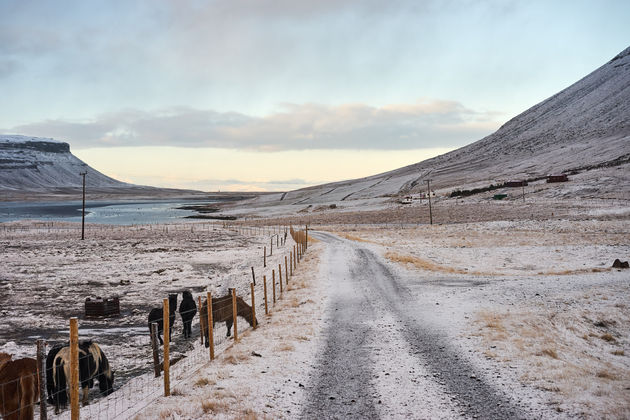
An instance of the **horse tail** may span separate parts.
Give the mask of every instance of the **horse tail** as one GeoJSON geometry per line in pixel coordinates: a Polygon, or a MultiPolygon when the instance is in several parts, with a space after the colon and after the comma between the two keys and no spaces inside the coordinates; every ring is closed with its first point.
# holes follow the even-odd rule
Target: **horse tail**
{"type": "Polygon", "coordinates": [[[67,404],[67,391],[66,364],[64,360],[62,352],[65,348],[62,348],[55,357],[53,363],[53,401],[57,411],[59,406],[67,404]]]}
{"type": "Polygon", "coordinates": [[[31,358],[32,363],[28,363],[32,366],[25,366],[25,371],[26,375],[19,375],[18,392],[19,409],[18,418],[30,419],[33,418],[34,410],[34,404],[38,401],[39,389],[39,385],[38,368],[36,362],[31,358]],[[35,373],[31,372],[33,367],[35,367],[35,373]]]}

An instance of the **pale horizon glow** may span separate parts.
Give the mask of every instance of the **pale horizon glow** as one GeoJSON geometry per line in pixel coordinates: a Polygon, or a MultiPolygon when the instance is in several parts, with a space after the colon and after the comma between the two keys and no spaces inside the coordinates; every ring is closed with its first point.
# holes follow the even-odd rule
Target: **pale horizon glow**
{"type": "Polygon", "coordinates": [[[73,150],[74,154],[91,165],[95,169],[101,171],[115,159],[118,173],[111,172],[106,174],[122,181],[154,186],[209,191],[285,191],[342,180],[364,177],[396,169],[448,152],[451,148],[432,148],[413,150],[367,151],[347,150],[336,151],[322,150],[288,151],[268,153],[206,148],[199,149],[168,147],[132,147],[128,148],[94,148],[73,150]]]}
{"type": "Polygon", "coordinates": [[[628,47],[630,4],[627,0],[485,0],[473,1],[413,0],[329,0],[307,1],[279,0],[112,0],[104,2],[66,0],[63,7],[52,1],[3,0],[0,5],[0,134],[19,134],[54,138],[69,143],[73,152],[101,172],[124,181],[173,188],[281,190],[366,176],[408,165],[479,140],[515,116],[578,81],[628,47]]]}

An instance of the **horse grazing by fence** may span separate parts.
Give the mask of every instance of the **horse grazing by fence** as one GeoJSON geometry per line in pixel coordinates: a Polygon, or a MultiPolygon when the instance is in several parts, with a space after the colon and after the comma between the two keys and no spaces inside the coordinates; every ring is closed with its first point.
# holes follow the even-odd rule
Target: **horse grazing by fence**
{"type": "MultiPolygon", "coordinates": [[[[227,329],[227,337],[231,336],[231,328],[233,324],[233,315],[232,296],[230,294],[219,298],[212,298],[212,308],[213,326],[218,322],[225,322],[227,329]]],[[[254,326],[255,321],[252,309],[241,297],[236,297],[237,307],[237,316],[241,316],[246,319],[250,326],[254,326]]],[[[200,309],[200,321],[204,337],[204,341],[205,347],[209,347],[209,338],[208,321],[207,317],[208,313],[208,303],[206,298],[200,309]]]]}
{"type": "Polygon", "coordinates": [[[192,331],[191,325],[194,317],[197,311],[197,308],[194,299],[190,291],[185,291],[182,293],[183,297],[179,307],[179,312],[182,319],[183,327],[183,333],[185,338],[190,338],[192,331]]]}
{"type": "Polygon", "coordinates": [[[0,414],[4,420],[12,420],[33,419],[34,413],[34,405],[39,401],[39,382],[37,364],[36,360],[31,358],[24,358],[15,360],[11,360],[12,356],[6,353],[0,353],[0,414]]]}
{"type": "MultiPolygon", "coordinates": [[[[79,380],[82,391],[82,405],[87,405],[88,401],[89,389],[94,386],[94,380],[98,380],[100,393],[107,396],[113,392],[113,374],[107,358],[100,347],[91,341],[87,340],[79,342],[79,380]]],[[[68,402],[69,383],[70,377],[70,346],[54,346],[47,356],[47,378],[51,378],[48,383],[49,398],[55,406],[55,414],[59,413],[61,407],[65,407],[68,402]]]]}
{"type": "MultiPolygon", "coordinates": [[[[163,340],[161,334],[163,331],[163,308],[161,307],[159,308],[152,308],[149,314],[148,319],[148,323],[149,333],[151,330],[151,324],[155,321],[158,325],[158,337],[160,344],[163,344],[163,340]]],[[[176,316],[175,316],[177,308],[177,294],[169,294],[168,301],[169,299],[169,337],[172,337],[172,329],[175,322],[176,316]]]]}

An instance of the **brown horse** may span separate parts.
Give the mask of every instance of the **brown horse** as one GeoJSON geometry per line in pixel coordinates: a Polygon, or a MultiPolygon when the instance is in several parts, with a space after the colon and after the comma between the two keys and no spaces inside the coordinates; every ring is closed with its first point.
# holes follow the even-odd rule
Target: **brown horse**
{"type": "MultiPolygon", "coordinates": [[[[218,322],[226,322],[227,336],[231,336],[231,329],[233,322],[233,311],[232,298],[231,294],[226,295],[226,296],[218,298],[212,298],[212,308],[213,326],[218,322]]],[[[254,320],[252,308],[240,297],[236,297],[237,307],[237,316],[241,316],[246,319],[250,326],[254,325],[254,320]]],[[[200,308],[200,320],[204,338],[204,343],[206,347],[209,347],[208,331],[208,321],[207,317],[208,313],[207,306],[207,298],[200,308]]]]}
{"type": "Polygon", "coordinates": [[[16,360],[11,360],[12,356],[6,353],[0,353],[0,413],[5,420],[18,420],[33,419],[34,413],[34,404],[38,401],[39,391],[39,385],[37,363],[35,359],[29,358],[24,358],[16,360]]]}

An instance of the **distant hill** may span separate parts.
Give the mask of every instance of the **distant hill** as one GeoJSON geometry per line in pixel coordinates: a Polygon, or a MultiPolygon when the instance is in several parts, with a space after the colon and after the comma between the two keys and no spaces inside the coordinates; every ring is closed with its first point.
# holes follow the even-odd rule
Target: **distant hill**
{"type": "Polygon", "coordinates": [[[80,173],[87,172],[86,183],[88,187],[107,188],[115,187],[120,188],[129,187],[133,185],[118,181],[95,170],[79,159],[71,153],[69,144],[48,138],[32,137],[13,135],[0,135],[0,189],[7,190],[46,190],[55,188],[82,187],[82,177],[80,173]]]}
{"type": "MultiPolygon", "coordinates": [[[[603,167],[630,167],[630,47],[601,67],[574,84],[510,120],[494,133],[478,141],[449,153],[396,170],[364,178],[327,184],[259,198],[258,204],[319,204],[343,201],[349,205],[354,200],[370,199],[403,195],[426,190],[425,179],[432,179],[432,185],[437,189],[477,187],[510,180],[539,178],[551,173],[580,172],[603,167]]],[[[628,180],[624,179],[616,188],[629,189],[628,180]]]]}
{"type": "Polygon", "coordinates": [[[17,135],[0,135],[0,201],[42,199],[64,199],[71,195],[76,198],[82,187],[83,179],[81,173],[86,172],[86,185],[88,193],[93,196],[97,195],[103,198],[156,198],[197,196],[206,194],[198,191],[160,188],[124,183],[95,170],[71,153],[69,144],[49,138],[33,137],[17,135]]]}

